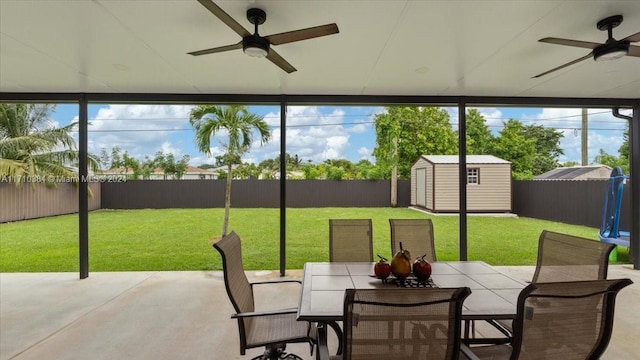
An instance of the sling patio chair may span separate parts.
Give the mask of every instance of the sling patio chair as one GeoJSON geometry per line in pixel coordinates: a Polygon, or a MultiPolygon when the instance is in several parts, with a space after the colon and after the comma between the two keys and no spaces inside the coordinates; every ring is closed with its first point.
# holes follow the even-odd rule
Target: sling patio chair
{"type": "Polygon", "coordinates": [[[434,241],[434,233],[432,219],[389,219],[391,236],[391,251],[392,256],[400,250],[400,241],[404,250],[408,250],[413,257],[420,257],[425,254],[425,260],[429,262],[437,262],[434,241]]]}
{"type": "Polygon", "coordinates": [[[411,288],[349,289],[345,290],[343,321],[344,326],[343,341],[344,347],[342,355],[330,356],[326,343],[326,334],[323,328],[319,328],[318,355],[321,360],[335,359],[350,360],[410,360],[415,359],[446,360],[459,359],[461,340],[461,321],[463,301],[472,292],[466,287],[459,288],[411,288]]]}
{"type": "MultiPolygon", "coordinates": [[[[531,283],[548,282],[582,281],[591,280],[603,280],[607,278],[609,256],[615,245],[585,238],[561,233],[544,230],[539,237],[537,263],[531,283]]],[[[512,325],[510,321],[497,321],[491,323],[499,330],[509,337],[512,332],[512,325]]]]}
{"type": "Polygon", "coordinates": [[[212,245],[222,256],[224,280],[227,293],[236,312],[231,317],[237,319],[240,341],[240,355],[245,355],[247,349],[265,346],[265,353],[254,358],[254,360],[291,359],[301,359],[298,355],[285,353],[286,343],[309,343],[312,351],[317,336],[315,324],[296,320],[297,316],[297,308],[265,311],[256,311],[254,300],[254,286],[259,285],[263,286],[294,282],[301,283],[296,280],[281,280],[265,282],[249,282],[243,268],[240,237],[233,231],[212,245]]]}
{"type": "Polygon", "coordinates": [[[462,346],[462,352],[468,360],[497,360],[506,359],[510,360],[549,359],[572,360],[597,360],[605,352],[610,340],[613,326],[615,302],[616,296],[619,291],[633,282],[629,279],[619,279],[615,280],[601,280],[543,283],[531,283],[519,294],[516,318],[513,323],[513,342],[510,344],[473,347],[462,346]]]}
{"type": "Polygon", "coordinates": [[[532,283],[543,282],[554,282],[588,280],[601,280],[606,279],[610,254],[615,245],[585,238],[544,230],[540,236],[536,269],[532,279],[532,283]]]}
{"type": "Polygon", "coordinates": [[[329,219],[329,258],[330,262],[373,262],[373,257],[372,223],[371,219],[329,219]]]}

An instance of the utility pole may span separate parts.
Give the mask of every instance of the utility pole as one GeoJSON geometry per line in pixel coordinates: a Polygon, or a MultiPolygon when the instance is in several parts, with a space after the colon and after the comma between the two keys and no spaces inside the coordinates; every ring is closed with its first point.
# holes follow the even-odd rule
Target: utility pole
{"type": "Polygon", "coordinates": [[[392,154],[393,164],[391,178],[391,207],[397,207],[397,180],[398,174],[397,176],[398,156],[398,139],[397,135],[392,138],[393,148],[393,156],[392,154]]]}

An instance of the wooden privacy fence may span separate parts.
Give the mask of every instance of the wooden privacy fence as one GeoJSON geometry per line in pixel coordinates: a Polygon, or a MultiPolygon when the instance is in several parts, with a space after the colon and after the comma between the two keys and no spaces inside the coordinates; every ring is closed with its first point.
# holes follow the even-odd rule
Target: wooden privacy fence
{"type": "MultiPolygon", "coordinates": [[[[65,214],[76,213],[78,212],[79,195],[77,186],[72,183],[60,183],[54,187],[49,187],[42,183],[24,183],[17,187],[14,183],[0,182],[0,223],[65,214]]],[[[89,185],[92,195],[89,199],[89,210],[101,209],[101,190],[100,183],[90,183],[89,185]]]]}

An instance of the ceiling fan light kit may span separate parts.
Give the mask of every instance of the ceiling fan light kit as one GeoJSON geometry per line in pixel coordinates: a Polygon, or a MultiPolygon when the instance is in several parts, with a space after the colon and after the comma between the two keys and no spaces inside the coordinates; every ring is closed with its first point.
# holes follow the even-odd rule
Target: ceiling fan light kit
{"type": "Polygon", "coordinates": [[[269,51],[269,42],[265,39],[254,35],[249,36],[243,39],[243,52],[248,55],[252,57],[257,57],[259,58],[267,56],[269,51]]]}
{"type": "Polygon", "coordinates": [[[621,42],[612,42],[600,46],[593,49],[593,56],[594,60],[598,61],[602,61],[613,60],[621,58],[627,55],[629,50],[629,43],[621,42]]]}

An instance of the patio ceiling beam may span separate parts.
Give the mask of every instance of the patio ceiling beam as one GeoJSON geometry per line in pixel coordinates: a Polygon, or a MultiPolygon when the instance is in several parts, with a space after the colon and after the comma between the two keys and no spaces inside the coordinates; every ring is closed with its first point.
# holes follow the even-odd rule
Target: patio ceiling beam
{"type": "Polygon", "coordinates": [[[467,96],[399,96],[369,95],[285,95],[235,94],[163,94],[131,93],[15,93],[1,92],[0,101],[5,102],[78,102],[83,95],[89,103],[143,103],[166,104],[194,104],[207,103],[230,104],[266,105],[278,105],[284,100],[290,105],[372,105],[382,106],[387,105],[416,105],[457,106],[462,100],[468,106],[514,106],[537,107],[570,107],[609,108],[618,107],[624,109],[632,109],[640,100],[636,98],[625,99],[603,98],[566,98],[544,97],[489,97],[467,96]]]}
{"type": "Polygon", "coordinates": [[[280,187],[280,263],[280,276],[285,276],[286,266],[286,209],[287,205],[286,196],[286,136],[286,122],[287,102],[283,99],[280,103],[280,182],[279,180],[280,187]]]}
{"type": "Polygon", "coordinates": [[[630,153],[630,165],[631,209],[631,215],[630,248],[629,250],[633,265],[634,270],[640,270],[640,102],[633,107],[632,119],[629,121],[630,153]]]}
{"type": "Polygon", "coordinates": [[[467,224],[467,180],[466,157],[466,105],[464,101],[460,101],[458,104],[458,143],[459,147],[458,151],[459,161],[458,163],[459,167],[459,220],[459,253],[460,261],[468,261],[467,224]]]}
{"type": "Polygon", "coordinates": [[[88,173],[88,103],[85,97],[81,97],[79,104],[79,162],[78,167],[79,185],[78,189],[79,193],[78,215],[79,227],[79,275],[80,279],[86,279],[89,275],[89,247],[88,240],[89,240],[88,231],[88,173]]]}

